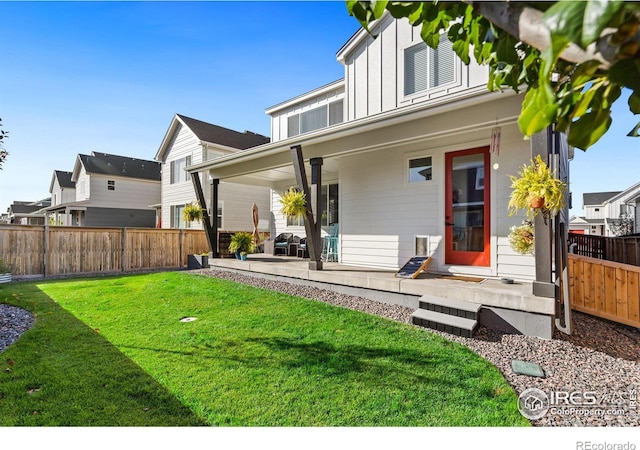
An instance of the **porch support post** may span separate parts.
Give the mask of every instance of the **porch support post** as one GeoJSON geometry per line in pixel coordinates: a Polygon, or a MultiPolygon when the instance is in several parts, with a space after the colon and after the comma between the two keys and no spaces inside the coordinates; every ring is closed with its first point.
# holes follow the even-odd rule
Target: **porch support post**
{"type": "MultiPolygon", "coordinates": [[[[545,219],[542,214],[538,214],[534,220],[535,271],[537,276],[533,284],[533,294],[537,296],[555,298],[555,285],[552,274],[552,260],[553,256],[552,241],[552,229],[551,218],[545,219]]],[[[535,134],[531,138],[532,159],[540,155],[545,162],[549,163],[549,157],[553,143],[551,129],[549,128],[535,134]]]]}
{"type": "Polygon", "coordinates": [[[205,227],[205,231],[210,250],[215,255],[217,252],[218,247],[217,240],[217,227],[215,233],[212,227],[205,199],[200,180],[200,175],[196,172],[190,174],[198,202],[203,210],[203,216],[202,220],[205,227]]]}
{"type": "Polygon", "coordinates": [[[214,245],[211,252],[213,258],[220,258],[219,247],[218,229],[220,228],[220,224],[218,221],[218,213],[217,215],[219,200],[219,186],[220,180],[216,178],[211,180],[211,198],[212,206],[211,204],[212,216],[210,222],[211,224],[213,240],[214,240],[214,245]]]}
{"type": "MultiPolygon", "coordinates": [[[[307,209],[304,222],[307,239],[307,245],[310,257],[309,266],[309,270],[322,270],[321,251],[321,235],[320,220],[316,221],[314,214],[320,202],[321,186],[321,174],[322,158],[314,158],[311,160],[312,168],[312,181],[314,189],[313,194],[308,186],[301,145],[296,145],[291,147],[291,152],[294,170],[298,187],[302,189],[307,200],[307,209]]],[[[319,215],[316,212],[315,216],[319,215]]]]}

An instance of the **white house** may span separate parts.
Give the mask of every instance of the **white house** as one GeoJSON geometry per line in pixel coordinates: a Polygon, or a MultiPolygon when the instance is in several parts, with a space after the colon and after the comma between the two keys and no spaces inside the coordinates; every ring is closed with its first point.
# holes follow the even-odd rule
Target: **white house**
{"type": "Polygon", "coordinates": [[[49,216],[54,216],[54,224],[73,226],[156,227],[155,209],[149,206],[160,202],[160,164],[152,161],[92,151],[91,155],[78,154],[73,172],[54,171],[50,188],[52,203],[50,207],[43,209],[49,216]]]}
{"type": "MultiPolygon", "coordinates": [[[[432,256],[429,271],[474,276],[536,281],[536,257],[516,253],[507,242],[510,228],[521,223],[525,216],[508,216],[507,207],[511,191],[509,175],[516,175],[521,166],[530,162],[533,155],[556,153],[553,164],[568,177],[568,147],[563,136],[552,132],[554,149],[547,148],[547,138],[525,140],[517,125],[523,97],[511,91],[487,92],[488,70],[473,63],[467,66],[456,56],[449,41],[443,38],[437,50],[429,49],[420,37],[420,28],[413,28],[405,19],[397,20],[387,14],[371,28],[376,40],[364,30],[358,31],[337,53],[337,61],[344,66],[344,78],[266,109],[272,120],[272,142],[239,153],[226,155],[187,168],[191,172],[208,171],[210,178],[242,185],[270,186],[275,194],[300,183],[299,154],[312,178],[321,179],[320,204],[315,212],[325,233],[335,229],[329,225],[338,224],[338,261],[343,265],[396,270],[415,254],[432,256]]],[[[310,229],[279,215],[278,195],[273,195],[271,208],[276,220],[276,233],[287,231],[302,235],[310,229]]],[[[553,299],[540,300],[540,311],[553,311],[553,299]]],[[[545,317],[546,334],[550,334],[549,316],[545,317]]]]}
{"type": "MultiPolygon", "coordinates": [[[[162,165],[161,224],[162,228],[175,228],[202,227],[202,223],[187,223],[181,218],[184,205],[197,202],[191,178],[185,168],[190,165],[199,164],[269,142],[269,138],[249,131],[239,132],[177,114],[172,119],[155,157],[162,165]]],[[[219,229],[233,231],[249,231],[253,229],[251,210],[253,203],[257,204],[265,225],[261,227],[261,231],[269,231],[269,207],[270,189],[259,186],[243,186],[221,183],[217,211],[219,229]]],[[[207,175],[203,172],[201,179],[207,203],[210,207],[211,197],[207,175]]]]}
{"type": "Polygon", "coordinates": [[[640,198],[640,183],[636,183],[623,191],[602,192],[588,193],[583,194],[583,206],[584,216],[572,216],[570,223],[570,231],[585,234],[607,236],[616,236],[616,225],[623,217],[632,220],[633,224],[630,231],[634,233],[640,232],[638,217],[637,203],[640,198]]]}

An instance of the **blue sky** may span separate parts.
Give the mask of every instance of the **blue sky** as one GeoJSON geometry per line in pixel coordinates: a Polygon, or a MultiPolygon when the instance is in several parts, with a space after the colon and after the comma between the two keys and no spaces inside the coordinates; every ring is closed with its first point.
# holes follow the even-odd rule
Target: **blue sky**
{"type": "MultiPolygon", "coordinates": [[[[36,200],[47,196],[53,170],[72,170],[77,154],[99,151],[152,160],[175,112],[240,131],[249,130],[269,136],[269,121],[263,110],[268,107],[343,77],[343,69],[334,55],[359,27],[341,1],[325,2],[21,2],[0,2],[0,118],[10,137],[4,145],[11,154],[0,174],[0,211],[4,211],[13,200],[36,200]]],[[[623,101],[616,107],[614,123],[606,137],[586,153],[577,150],[572,166],[573,213],[580,213],[583,192],[622,190],[639,181],[640,140],[625,137],[636,122],[623,101]]]]}

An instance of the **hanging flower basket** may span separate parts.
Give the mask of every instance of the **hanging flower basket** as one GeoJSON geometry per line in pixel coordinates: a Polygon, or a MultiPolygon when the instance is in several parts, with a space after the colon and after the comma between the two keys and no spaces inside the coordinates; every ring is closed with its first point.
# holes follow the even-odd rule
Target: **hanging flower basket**
{"type": "Polygon", "coordinates": [[[305,218],[307,211],[306,200],[304,192],[294,187],[291,187],[286,191],[280,194],[280,200],[282,207],[280,211],[284,216],[295,218],[305,218]]]}
{"type": "Polygon", "coordinates": [[[191,222],[195,221],[200,222],[203,217],[203,210],[199,204],[200,203],[190,203],[185,206],[183,210],[182,215],[183,220],[187,222],[191,222]]]}
{"type": "Polygon", "coordinates": [[[525,221],[522,225],[511,227],[509,238],[509,242],[512,249],[521,254],[529,254],[533,255],[535,250],[534,228],[532,223],[529,221],[525,221]]]}
{"type": "Polygon", "coordinates": [[[555,215],[566,206],[565,197],[567,186],[564,182],[555,176],[555,174],[538,154],[535,159],[528,165],[524,165],[517,176],[510,176],[512,182],[511,187],[513,189],[508,206],[510,215],[514,215],[520,210],[525,210],[527,217],[532,220],[537,214],[542,213],[547,217],[555,215]]]}

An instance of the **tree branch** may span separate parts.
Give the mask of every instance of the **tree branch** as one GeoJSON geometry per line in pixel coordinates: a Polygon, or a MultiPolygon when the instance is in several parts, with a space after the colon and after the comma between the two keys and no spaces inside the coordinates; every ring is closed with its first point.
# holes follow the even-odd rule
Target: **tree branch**
{"type": "MultiPolygon", "coordinates": [[[[492,2],[465,0],[465,3],[471,4],[476,12],[498,27],[525,43],[541,50],[546,49],[550,44],[550,33],[543,21],[543,12],[519,2],[492,2]]],[[[601,64],[601,68],[607,69],[616,61],[617,47],[610,45],[607,37],[616,30],[606,30],[596,45],[591,45],[585,50],[573,43],[560,55],[561,59],[573,63],[581,63],[591,60],[598,60],[601,64]]]]}

